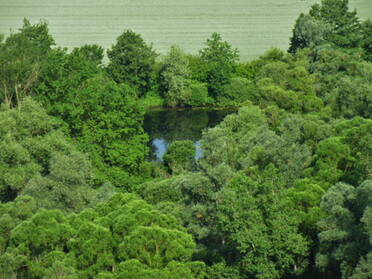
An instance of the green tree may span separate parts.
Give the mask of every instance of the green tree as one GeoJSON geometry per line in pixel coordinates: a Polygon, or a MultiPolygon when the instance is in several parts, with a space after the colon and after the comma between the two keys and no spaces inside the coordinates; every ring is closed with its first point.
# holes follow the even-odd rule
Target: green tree
{"type": "Polygon", "coordinates": [[[91,168],[86,156],[80,152],[76,148],[59,129],[60,124],[53,118],[47,115],[44,109],[32,99],[26,98],[20,109],[10,109],[4,106],[0,112],[0,155],[0,193],[1,201],[6,202],[14,199],[18,196],[27,193],[33,196],[38,205],[50,208],[61,208],[66,211],[73,210],[81,210],[91,197],[92,191],[89,181],[91,176],[91,168]]]}
{"type": "Polygon", "coordinates": [[[364,264],[364,256],[371,252],[370,233],[369,227],[371,214],[370,213],[372,192],[372,185],[369,179],[356,188],[350,185],[343,183],[338,183],[330,188],[322,200],[321,207],[325,215],[323,219],[319,221],[320,232],[319,234],[320,250],[317,256],[317,265],[328,273],[331,278],[336,278],[341,275],[344,278],[350,278],[355,271],[355,279],[358,273],[364,273],[361,269],[364,264]],[[355,268],[360,261],[359,270],[355,268]]]}
{"type": "Polygon", "coordinates": [[[300,268],[307,252],[307,242],[299,233],[297,229],[297,218],[291,214],[282,198],[283,192],[283,185],[280,181],[280,177],[271,166],[267,169],[257,182],[242,174],[238,174],[224,186],[219,194],[220,202],[217,207],[218,224],[223,236],[223,244],[226,248],[230,260],[238,264],[241,270],[241,275],[245,277],[264,278],[279,278],[300,268]]]}
{"type": "Polygon", "coordinates": [[[195,164],[196,148],[194,142],[187,140],[182,141],[173,141],[169,146],[163,156],[164,165],[168,168],[170,172],[175,174],[180,172],[183,170],[191,170],[195,164]]]}
{"type": "Polygon", "coordinates": [[[362,42],[362,46],[364,50],[365,54],[364,55],[366,61],[372,62],[372,20],[370,19],[368,19],[361,23],[362,28],[363,38],[362,42]]]}
{"type": "Polygon", "coordinates": [[[318,20],[314,18],[309,15],[300,14],[300,15],[296,21],[295,25],[293,29],[293,34],[290,40],[290,45],[289,52],[293,54],[297,49],[310,48],[312,49],[326,43],[326,39],[328,35],[331,31],[331,25],[325,22],[318,20]]]}
{"type": "Polygon", "coordinates": [[[221,35],[217,33],[213,33],[210,39],[207,39],[206,43],[206,47],[199,52],[200,57],[204,60],[207,66],[207,71],[206,80],[205,80],[208,84],[211,96],[216,99],[223,93],[223,86],[230,82],[231,76],[238,58],[238,53],[237,49],[233,49],[230,44],[222,40],[221,35]]]}
{"type": "Polygon", "coordinates": [[[362,40],[362,31],[360,23],[357,17],[356,11],[350,12],[348,6],[348,0],[322,0],[320,5],[315,3],[311,8],[308,15],[301,14],[297,20],[293,30],[293,34],[291,38],[291,46],[289,50],[292,54],[298,49],[307,47],[314,48],[324,44],[330,44],[336,47],[349,49],[350,48],[356,48],[360,47],[362,40]]]}
{"type": "Polygon", "coordinates": [[[327,40],[331,43],[335,44],[336,46],[348,48],[354,48],[359,46],[361,38],[361,31],[360,24],[358,19],[356,10],[350,12],[348,6],[348,0],[322,0],[320,5],[318,4],[314,4],[308,13],[316,19],[321,20],[331,25],[332,31],[328,36],[327,40]]]}
{"type": "Polygon", "coordinates": [[[188,59],[186,54],[180,47],[176,45],[172,45],[170,51],[164,58],[161,64],[161,71],[160,73],[162,81],[162,84],[164,88],[166,101],[169,106],[185,105],[190,97],[190,71],[188,67],[188,59]]]}
{"type": "Polygon", "coordinates": [[[0,42],[0,103],[5,103],[8,107],[20,106],[23,100],[26,96],[31,95],[38,81],[41,70],[42,61],[54,42],[53,38],[48,33],[48,27],[46,22],[42,21],[32,26],[27,19],[24,18],[23,27],[19,29],[20,33],[11,34],[4,42],[0,42]]]}
{"type": "Polygon", "coordinates": [[[117,39],[117,43],[109,50],[106,52],[110,61],[106,69],[110,76],[118,83],[125,83],[133,87],[138,91],[138,95],[142,96],[151,89],[154,76],[155,59],[157,55],[153,49],[152,51],[152,46],[147,45],[140,35],[130,30],[125,30],[117,39]]]}

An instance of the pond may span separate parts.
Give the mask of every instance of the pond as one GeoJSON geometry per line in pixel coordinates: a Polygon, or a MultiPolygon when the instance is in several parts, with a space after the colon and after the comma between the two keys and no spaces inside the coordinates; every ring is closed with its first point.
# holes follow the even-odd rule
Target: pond
{"type": "Polygon", "coordinates": [[[201,138],[203,130],[207,128],[214,127],[222,121],[226,115],[236,112],[238,108],[228,108],[222,109],[210,108],[167,109],[161,108],[163,109],[152,109],[147,112],[144,119],[144,130],[149,136],[149,147],[150,149],[149,160],[161,160],[162,156],[171,142],[177,140],[191,140],[195,143],[197,151],[196,159],[202,155],[198,143],[201,138]]]}

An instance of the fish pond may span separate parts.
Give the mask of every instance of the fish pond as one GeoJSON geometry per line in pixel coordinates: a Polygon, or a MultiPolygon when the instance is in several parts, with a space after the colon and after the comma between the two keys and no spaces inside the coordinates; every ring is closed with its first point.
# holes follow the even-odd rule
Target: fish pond
{"type": "Polygon", "coordinates": [[[201,108],[193,109],[189,108],[181,109],[168,109],[163,108],[159,109],[152,109],[147,112],[144,119],[144,130],[149,136],[150,160],[161,160],[162,156],[171,142],[178,140],[190,140],[195,143],[197,151],[197,158],[201,156],[201,151],[198,144],[204,130],[215,126],[221,122],[226,115],[236,112],[238,108],[226,108],[222,109],[210,108],[201,108]]]}

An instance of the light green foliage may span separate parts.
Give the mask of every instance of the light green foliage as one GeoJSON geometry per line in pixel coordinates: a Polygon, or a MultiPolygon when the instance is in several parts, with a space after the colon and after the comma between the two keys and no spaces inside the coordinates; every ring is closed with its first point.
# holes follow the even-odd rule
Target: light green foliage
{"type": "Polygon", "coordinates": [[[288,199],[288,203],[292,209],[294,215],[297,215],[297,217],[301,222],[300,227],[301,231],[307,236],[313,237],[318,232],[317,227],[317,223],[322,216],[319,206],[322,197],[325,193],[324,189],[314,181],[310,179],[306,178],[304,179],[300,179],[296,181],[294,187],[290,188],[286,191],[286,195],[288,199]]]}
{"type": "Polygon", "coordinates": [[[50,208],[60,208],[67,211],[72,210],[81,210],[91,197],[92,191],[88,182],[91,175],[91,167],[85,155],[80,152],[68,141],[63,133],[57,130],[58,122],[47,114],[36,102],[30,99],[24,99],[21,109],[11,109],[4,107],[0,112],[0,143],[2,147],[0,151],[2,155],[0,160],[0,183],[1,201],[7,201],[12,200],[19,195],[25,194],[33,196],[38,206],[50,208]]]}
{"type": "Polygon", "coordinates": [[[331,25],[328,23],[314,18],[308,15],[301,14],[296,21],[295,25],[293,29],[293,35],[290,39],[290,44],[289,53],[295,53],[297,49],[310,48],[312,49],[323,44],[326,44],[326,39],[328,35],[331,31],[331,25]]]}
{"type": "Polygon", "coordinates": [[[164,58],[161,64],[161,70],[160,75],[162,80],[162,84],[164,88],[166,101],[169,106],[185,105],[190,97],[190,71],[188,67],[188,59],[185,52],[177,45],[172,45],[170,51],[164,58]]]}
{"type": "Polygon", "coordinates": [[[272,62],[265,65],[258,71],[256,78],[256,83],[258,90],[259,99],[255,100],[255,103],[262,105],[276,105],[290,112],[304,112],[319,111],[323,105],[323,101],[317,97],[314,88],[314,84],[315,80],[313,75],[308,70],[309,65],[306,57],[299,55],[292,56],[288,54],[285,61],[272,62]]]}
{"type": "Polygon", "coordinates": [[[278,174],[270,167],[265,172],[259,181],[254,181],[245,175],[239,174],[232,179],[221,191],[220,196],[221,202],[217,205],[218,212],[217,214],[219,226],[223,233],[225,245],[231,250],[236,251],[236,258],[245,277],[266,278],[280,278],[284,273],[293,271],[294,267],[300,265],[302,260],[306,256],[307,244],[305,240],[297,231],[297,221],[291,214],[287,214],[286,206],[282,199],[283,187],[281,183],[277,180],[278,174]]]}
{"type": "Polygon", "coordinates": [[[348,0],[322,0],[320,5],[315,3],[311,8],[308,15],[301,14],[297,20],[293,30],[293,35],[291,38],[291,46],[289,50],[293,54],[297,49],[306,47],[315,48],[325,44],[331,44],[332,46],[344,48],[356,48],[360,46],[362,39],[361,25],[356,15],[356,11],[350,12],[348,8],[348,0]]]}
{"type": "Polygon", "coordinates": [[[367,263],[363,257],[371,251],[370,237],[368,227],[370,223],[370,212],[372,192],[372,185],[369,179],[356,188],[347,184],[339,183],[330,188],[322,200],[321,207],[324,212],[325,216],[319,223],[320,233],[319,232],[320,251],[317,257],[317,265],[329,272],[341,273],[342,278],[350,278],[360,260],[360,265],[355,271],[355,279],[363,273],[367,274],[371,271],[363,270],[367,263]]]}
{"type": "Polygon", "coordinates": [[[10,236],[9,245],[5,253],[0,258],[1,276],[17,276],[25,278],[41,278],[45,270],[47,259],[53,251],[63,250],[66,241],[71,235],[72,231],[62,213],[56,210],[51,211],[49,210],[41,209],[28,220],[23,222],[13,229],[10,236]],[[33,259],[40,259],[38,262],[33,259]],[[12,258],[15,260],[8,261],[12,258]]]}
{"type": "Polygon", "coordinates": [[[317,78],[315,84],[316,94],[324,100],[325,105],[329,105],[332,109],[332,115],[335,117],[343,116],[348,118],[356,116],[361,116],[366,118],[370,118],[372,109],[371,104],[370,89],[372,68],[370,64],[362,60],[359,52],[345,52],[338,50],[325,49],[317,51],[316,59],[311,65],[310,70],[314,73],[317,78]]]}
{"type": "Polygon", "coordinates": [[[187,104],[193,107],[202,106],[213,103],[213,99],[208,96],[208,89],[206,84],[205,83],[201,83],[197,81],[193,80],[191,80],[190,85],[190,91],[191,95],[188,100],[187,104]]]}
{"type": "MultiPolygon", "coordinates": [[[[1,277],[20,276],[24,278],[61,278],[97,278],[148,278],[134,276],[161,276],[155,278],[204,278],[204,263],[191,261],[191,256],[195,247],[192,237],[179,225],[174,217],[159,212],[142,200],[133,195],[116,194],[107,203],[98,203],[94,209],[87,209],[78,214],[74,214],[64,217],[60,211],[41,209],[29,219],[22,222],[16,227],[9,228],[10,232],[8,246],[5,252],[1,251],[0,255],[1,277]]],[[[0,218],[1,222],[8,213],[3,213],[0,218]]]]}
{"type": "Polygon", "coordinates": [[[137,34],[130,30],[125,30],[117,39],[117,41],[107,53],[110,61],[106,69],[110,76],[118,83],[125,83],[138,90],[138,95],[142,96],[151,89],[153,79],[156,54],[152,49],[152,46],[147,45],[139,34],[137,34]]]}
{"type": "Polygon", "coordinates": [[[17,197],[13,202],[1,203],[0,204],[0,256],[5,252],[6,248],[9,244],[10,232],[20,223],[25,220],[29,218],[36,212],[37,208],[35,200],[29,196],[21,196],[17,197]]]}
{"type": "Polygon", "coordinates": [[[251,137],[255,134],[260,127],[265,124],[265,117],[261,111],[257,107],[251,106],[246,106],[241,108],[240,107],[238,114],[232,114],[226,117],[221,124],[205,132],[201,141],[200,140],[200,145],[203,150],[203,157],[210,167],[214,168],[223,163],[232,168],[236,169],[239,162],[238,158],[243,155],[238,150],[239,145],[243,145],[251,137]]]}
{"type": "MultiPolygon", "coordinates": [[[[68,151],[58,151],[51,153],[49,169],[49,173],[45,176],[41,175],[37,175],[29,181],[22,194],[29,195],[35,198],[39,206],[47,208],[57,208],[63,211],[71,209],[78,211],[82,210],[93,196],[93,192],[91,187],[88,182],[92,175],[91,165],[86,156],[79,151],[75,150],[68,151]]],[[[53,133],[50,137],[57,138],[63,136],[61,133],[53,133]]],[[[46,138],[47,142],[51,138],[46,138]]]]}
{"type": "Polygon", "coordinates": [[[277,48],[270,48],[270,49],[266,51],[263,55],[260,55],[258,59],[251,60],[250,62],[240,63],[237,64],[236,69],[236,73],[238,76],[246,78],[250,80],[254,80],[254,79],[257,75],[260,69],[264,66],[269,63],[282,61],[285,55],[285,53],[277,48]]]}
{"type": "Polygon", "coordinates": [[[235,279],[240,279],[239,271],[237,267],[233,267],[225,266],[227,265],[223,262],[219,262],[221,263],[217,263],[208,268],[207,274],[207,278],[214,279],[222,279],[226,278],[235,279]]]}

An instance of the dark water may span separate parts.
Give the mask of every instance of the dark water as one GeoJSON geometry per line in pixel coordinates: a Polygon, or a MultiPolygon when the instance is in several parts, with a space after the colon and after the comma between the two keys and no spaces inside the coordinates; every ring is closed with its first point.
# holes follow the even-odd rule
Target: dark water
{"type": "Polygon", "coordinates": [[[191,140],[195,142],[197,149],[197,158],[201,156],[201,151],[199,147],[198,142],[201,138],[203,130],[210,127],[214,127],[222,121],[226,115],[237,111],[237,108],[220,109],[205,108],[201,109],[161,109],[148,111],[145,116],[144,123],[144,129],[150,138],[149,142],[150,152],[149,160],[160,160],[163,154],[171,142],[175,140],[191,140]]]}

